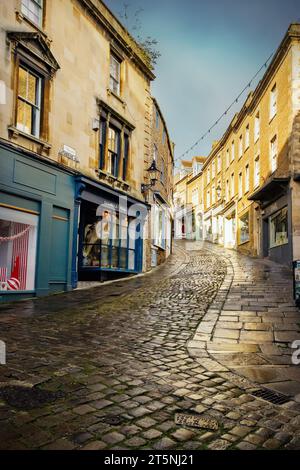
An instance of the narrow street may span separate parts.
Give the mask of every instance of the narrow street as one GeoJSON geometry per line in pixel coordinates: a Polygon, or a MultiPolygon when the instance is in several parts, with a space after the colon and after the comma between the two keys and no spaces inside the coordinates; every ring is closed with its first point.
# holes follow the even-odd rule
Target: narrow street
{"type": "Polygon", "coordinates": [[[296,339],[295,325],[299,327],[299,314],[292,304],[290,273],[276,264],[253,259],[206,244],[180,242],[176,248],[176,252],[166,264],[151,274],[90,289],[38,300],[0,306],[1,339],[7,343],[7,366],[0,367],[0,448],[85,449],[225,449],[285,448],[300,449],[300,406],[297,402],[300,392],[300,367],[291,366],[291,351],[288,347],[289,341],[296,339]],[[177,412],[187,412],[211,418],[218,423],[218,430],[206,430],[177,425],[174,419],[177,412]],[[285,404],[277,405],[253,396],[250,391],[268,382],[276,390],[293,395],[285,404]],[[51,399],[37,404],[17,394],[20,390],[56,392],[51,399]],[[269,336],[259,334],[258,323],[269,336]],[[251,324],[255,332],[255,342],[251,338],[251,324]],[[213,322],[213,329],[207,329],[213,322]]]}

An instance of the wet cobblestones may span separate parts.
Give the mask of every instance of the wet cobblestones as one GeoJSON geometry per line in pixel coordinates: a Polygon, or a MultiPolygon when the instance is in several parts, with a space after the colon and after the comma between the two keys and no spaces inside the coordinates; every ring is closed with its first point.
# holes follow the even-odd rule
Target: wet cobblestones
{"type": "Polygon", "coordinates": [[[5,401],[0,401],[0,449],[136,449],[225,449],[278,448],[282,447],[299,448],[300,432],[299,420],[300,412],[296,404],[280,407],[271,405],[246,393],[243,387],[232,381],[227,371],[206,357],[194,359],[188,354],[187,342],[192,339],[199,323],[209,308],[213,310],[214,301],[226,274],[226,263],[218,254],[203,250],[188,252],[179,247],[172,260],[162,268],[149,275],[34,302],[24,302],[0,308],[0,336],[7,344],[8,355],[7,366],[0,368],[0,386],[14,383],[38,387],[51,391],[62,391],[65,396],[50,404],[24,411],[8,406],[5,401]],[[174,419],[177,411],[200,413],[218,420],[219,430],[213,432],[176,425],[174,419]]]}

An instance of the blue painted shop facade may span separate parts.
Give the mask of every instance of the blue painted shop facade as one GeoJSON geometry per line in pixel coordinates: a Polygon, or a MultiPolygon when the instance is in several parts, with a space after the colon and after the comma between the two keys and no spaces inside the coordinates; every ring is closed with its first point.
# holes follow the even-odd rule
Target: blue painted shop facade
{"type": "Polygon", "coordinates": [[[72,243],[74,219],[74,178],[73,174],[60,168],[56,164],[15,148],[1,143],[0,150],[0,301],[7,301],[22,298],[47,295],[51,293],[71,290],[72,243]]]}
{"type": "Polygon", "coordinates": [[[78,281],[113,279],[142,272],[143,266],[143,240],[132,233],[143,231],[143,220],[136,218],[132,208],[137,203],[142,204],[147,213],[148,206],[128,196],[122,210],[119,206],[119,196],[126,196],[120,192],[81,175],[74,171],[65,169],[54,162],[29,152],[1,142],[0,147],[0,302],[43,296],[76,288],[78,281]],[[96,211],[102,206],[102,213],[96,211]]]}
{"type": "Polygon", "coordinates": [[[124,277],[142,272],[143,268],[143,239],[140,235],[144,232],[145,216],[148,212],[149,208],[144,202],[136,199],[124,193],[82,176],[77,176],[76,181],[76,198],[75,217],[78,221],[78,238],[74,235],[73,261],[72,282],[74,289],[79,281],[102,281],[124,277]]]}

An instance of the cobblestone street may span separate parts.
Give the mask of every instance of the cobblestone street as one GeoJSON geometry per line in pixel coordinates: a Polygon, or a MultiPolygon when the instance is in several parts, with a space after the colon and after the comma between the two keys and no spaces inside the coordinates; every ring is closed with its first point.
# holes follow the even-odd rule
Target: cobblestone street
{"type": "Polygon", "coordinates": [[[299,313],[293,305],[291,275],[286,269],[272,263],[253,259],[206,244],[178,243],[175,253],[165,265],[144,276],[43,299],[0,306],[0,338],[7,344],[7,366],[0,366],[0,448],[7,449],[244,449],[300,449],[300,369],[291,365],[290,342],[299,339],[299,313]],[[218,421],[218,430],[186,427],[175,423],[175,416],[177,412],[193,413],[218,421]],[[55,400],[31,407],[14,396],[20,385],[23,390],[56,392],[55,400]],[[262,385],[291,397],[283,405],[276,405],[256,397],[251,392],[262,385]]]}

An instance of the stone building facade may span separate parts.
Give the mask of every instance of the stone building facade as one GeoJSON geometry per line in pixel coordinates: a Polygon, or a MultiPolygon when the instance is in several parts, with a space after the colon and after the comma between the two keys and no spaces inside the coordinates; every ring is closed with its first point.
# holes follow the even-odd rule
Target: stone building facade
{"type": "Polygon", "coordinates": [[[149,166],[154,160],[159,171],[159,178],[155,187],[149,194],[152,210],[151,238],[152,242],[151,251],[151,263],[153,267],[162,264],[168,257],[171,253],[172,249],[173,209],[173,184],[174,162],[174,145],[170,138],[166,122],[156,98],[152,98],[151,115],[151,149],[150,158],[148,162],[149,166]]]}
{"type": "Polygon", "coordinates": [[[147,181],[147,166],[151,155],[151,83],[155,77],[148,57],[101,0],[3,0],[0,5],[0,97],[0,218],[2,241],[0,248],[0,279],[2,283],[1,298],[38,295],[75,288],[78,280],[103,280],[148,270],[151,266],[147,254],[152,247],[147,235],[151,225],[149,204],[141,186],[147,181]],[[18,278],[13,292],[7,283],[11,277],[18,278]],[[132,232],[143,233],[143,237],[131,237],[132,232]],[[29,276],[30,269],[34,266],[34,273],[29,276]]]}
{"type": "Polygon", "coordinates": [[[236,114],[221,139],[214,144],[201,172],[204,211],[203,220],[203,238],[253,256],[267,257],[278,262],[291,266],[292,261],[300,259],[299,176],[300,82],[300,24],[291,24],[286,34],[257,88],[249,94],[240,112],[236,114]]]}

